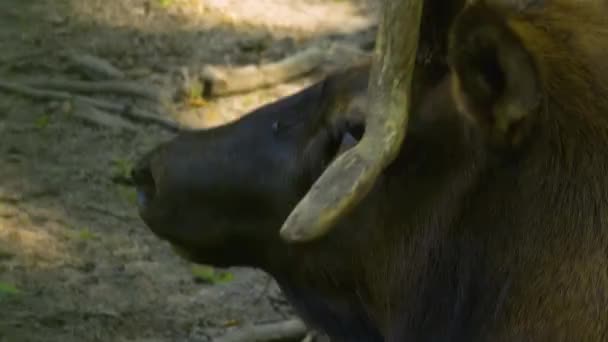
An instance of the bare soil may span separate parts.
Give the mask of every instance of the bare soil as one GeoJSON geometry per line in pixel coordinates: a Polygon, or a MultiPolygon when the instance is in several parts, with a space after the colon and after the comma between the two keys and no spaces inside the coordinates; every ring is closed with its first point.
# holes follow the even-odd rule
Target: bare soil
{"type": "MultiPolygon", "coordinates": [[[[157,239],[144,227],[136,212],[133,189],[122,181],[134,159],[154,145],[171,137],[172,133],[153,125],[131,122],[135,130],[122,130],[111,125],[93,124],[73,114],[75,109],[70,102],[36,100],[20,95],[0,91],[0,342],[61,341],[206,341],[240,325],[282,320],[293,314],[275,285],[263,272],[250,269],[231,269],[232,280],[213,284],[196,277],[191,265],[177,257],[166,244],[157,239]]],[[[0,5],[0,80],[17,80],[29,77],[73,79],[81,78],[68,65],[63,54],[67,51],[93,54],[113,63],[131,79],[168,88],[183,68],[195,68],[205,64],[242,64],[274,61],[299,51],[318,39],[339,35],[349,40],[350,34],[369,25],[376,13],[374,1],[320,0],[176,0],[165,6],[158,0],[1,0],[0,5]]],[[[267,89],[209,101],[201,106],[188,106],[175,100],[171,118],[191,127],[210,127],[234,120],[257,106],[294,92],[316,80],[308,77],[267,89]]]]}

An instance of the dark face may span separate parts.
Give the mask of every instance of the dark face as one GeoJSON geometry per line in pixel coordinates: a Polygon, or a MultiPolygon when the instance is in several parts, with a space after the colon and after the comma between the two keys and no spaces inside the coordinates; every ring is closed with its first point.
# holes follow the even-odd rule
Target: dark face
{"type": "MultiPolygon", "coordinates": [[[[250,113],[237,122],[214,129],[182,134],[144,157],[132,174],[139,193],[140,216],[154,233],[178,247],[182,255],[193,261],[217,265],[259,265],[269,258],[268,251],[286,248],[279,235],[279,229],[294,207],[339,151],[349,136],[357,139],[361,133],[354,129],[361,119],[345,110],[334,111],[328,116],[327,107],[340,106],[364,95],[367,89],[369,69],[365,67],[333,77],[292,97],[286,98],[250,113]],[[349,113],[343,121],[339,116],[345,113],[349,113]]],[[[461,167],[465,162],[462,156],[469,143],[465,125],[452,103],[448,83],[436,89],[437,83],[444,78],[448,70],[444,60],[447,32],[453,16],[464,4],[459,0],[447,5],[442,1],[430,1],[425,10],[423,21],[423,39],[419,44],[425,64],[416,68],[418,82],[413,85],[417,113],[411,115],[405,145],[398,159],[387,173],[399,179],[390,188],[409,193],[421,190],[425,196],[432,190],[442,192],[440,177],[454,177],[450,170],[461,167]]],[[[364,211],[378,213],[377,207],[402,206],[389,198],[395,194],[383,194],[384,198],[374,198],[373,191],[363,205],[340,226],[364,221],[376,224],[377,219],[361,220],[376,215],[357,214],[364,211]]],[[[339,228],[333,236],[339,242],[341,234],[351,234],[339,228]]]]}
{"type": "MultiPolygon", "coordinates": [[[[208,130],[184,133],[157,148],[139,161],[132,175],[138,190],[140,215],[154,233],[172,244],[182,256],[192,261],[223,266],[243,265],[262,266],[270,259],[285,252],[285,242],[280,239],[279,229],[293,208],[336,155],[343,149],[351,146],[362,133],[355,130],[354,115],[342,121],[328,116],[324,108],[339,96],[357,100],[366,92],[368,69],[355,71],[355,76],[335,78],[307,89],[297,94],[261,108],[228,125],[208,130]]],[[[449,93],[449,81],[427,94],[410,122],[407,142],[393,168],[386,173],[394,175],[393,186],[409,193],[442,191],[442,177],[450,177],[452,168],[461,168],[468,145],[464,118],[457,114],[449,93]]],[[[392,191],[383,198],[372,198],[347,220],[359,224],[377,213],[377,207],[387,208],[392,191]]],[[[407,206],[414,208],[424,205],[415,200],[407,206]]],[[[335,234],[351,234],[338,229],[335,234]]]]}
{"type": "MultiPolygon", "coordinates": [[[[193,261],[221,266],[238,265],[256,265],[269,247],[279,242],[278,230],[290,211],[336,154],[347,131],[328,124],[321,115],[328,89],[322,83],[293,96],[258,109],[236,122],[214,129],[183,133],[167,143],[161,145],[140,160],[132,174],[137,187],[140,215],[150,229],[161,238],[169,241],[185,257],[193,261]]],[[[360,80],[361,90],[365,89],[367,77],[360,80]]]]}

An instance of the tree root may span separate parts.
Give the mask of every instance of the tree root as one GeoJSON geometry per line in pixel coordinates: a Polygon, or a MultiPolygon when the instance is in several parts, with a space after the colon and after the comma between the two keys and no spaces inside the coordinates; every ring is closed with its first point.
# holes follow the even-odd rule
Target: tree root
{"type": "Polygon", "coordinates": [[[125,120],[118,116],[112,115],[91,105],[75,100],[73,104],[73,108],[72,112],[73,116],[93,125],[106,127],[112,129],[119,130],[134,134],[138,132],[138,127],[126,120],[125,120]]]}
{"type": "Polygon", "coordinates": [[[147,124],[153,124],[172,131],[177,131],[181,130],[180,125],[170,120],[162,118],[158,115],[130,105],[117,104],[102,100],[89,97],[70,94],[72,93],[53,90],[42,90],[12,82],[0,81],[0,90],[28,96],[35,99],[43,100],[77,101],[87,104],[104,111],[120,114],[136,122],[147,124]]]}
{"type": "Polygon", "coordinates": [[[257,325],[249,325],[233,331],[221,337],[214,339],[214,342],[256,342],[285,341],[289,340],[300,341],[307,336],[308,330],[304,323],[298,319],[291,319],[286,321],[257,325]]]}
{"type": "MultiPolygon", "coordinates": [[[[156,89],[125,79],[125,73],[104,59],[91,55],[68,52],[63,54],[80,73],[88,76],[96,81],[49,79],[31,79],[14,82],[0,80],[0,90],[18,94],[39,100],[58,101],[69,101],[74,107],[78,107],[77,117],[93,124],[131,132],[136,128],[125,120],[114,118],[109,114],[118,114],[133,122],[144,124],[153,124],[173,132],[183,130],[184,126],[157,113],[134,105],[130,99],[127,104],[92,97],[97,94],[125,96],[131,99],[140,99],[150,101],[155,107],[162,108],[165,100],[160,89],[156,89]]],[[[276,85],[305,75],[317,70],[325,73],[332,72],[332,60],[338,59],[344,64],[350,64],[354,61],[372,57],[369,53],[351,44],[332,43],[328,44],[316,44],[295,54],[275,62],[261,65],[251,65],[238,67],[206,66],[200,74],[184,75],[186,82],[194,78],[202,83],[201,96],[205,97],[230,95],[276,85]]],[[[184,88],[189,88],[190,84],[184,84],[184,88]]]]}
{"type": "Polygon", "coordinates": [[[158,93],[137,83],[125,81],[83,81],[61,80],[31,80],[23,82],[23,85],[36,88],[87,94],[96,93],[110,93],[118,95],[124,95],[134,97],[139,97],[158,102],[160,97],[158,93]]]}
{"type": "Polygon", "coordinates": [[[103,80],[112,79],[121,79],[125,78],[124,72],[120,70],[107,61],[99,57],[87,54],[82,54],[71,52],[63,55],[68,59],[69,59],[73,66],[77,68],[87,76],[93,79],[103,80]]]}

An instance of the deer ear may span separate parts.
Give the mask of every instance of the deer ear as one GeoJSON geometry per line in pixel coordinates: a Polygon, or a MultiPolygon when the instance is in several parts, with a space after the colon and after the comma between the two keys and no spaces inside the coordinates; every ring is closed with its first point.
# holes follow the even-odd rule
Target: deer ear
{"type": "Polygon", "coordinates": [[[453,94],[460,110],[474,118],[487,135],[490,141],[505,146],[513,146],[522,141],[529,129],[531,120],[540,109],[542,96],[541,82],[534,58],[521,40],[508,24],[500,13],[483,4],[469,6],[457,17],[450,33],[448,56],[453,75],[453,94]]]}

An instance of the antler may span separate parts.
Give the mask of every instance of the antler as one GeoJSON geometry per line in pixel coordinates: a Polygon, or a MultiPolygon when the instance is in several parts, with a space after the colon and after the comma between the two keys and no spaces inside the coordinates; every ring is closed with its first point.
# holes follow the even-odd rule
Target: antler
{"type": "Polygon", "coordinates": [[[411,86],[416,59],[423,6],[423,0],[385,0],[382,19],[377,37],[369,94],[370,101],[369,114],[366,118],[364,135],[357,145],[338,157],[325,171],[291,213],[285,222],[280,233],[283,239],[292,242],[303,242],[313,240],[327,234],[341,217],[356,206],[371,189],[381,172],[396,158],[405,137],[411,103],[411,86]]]}

